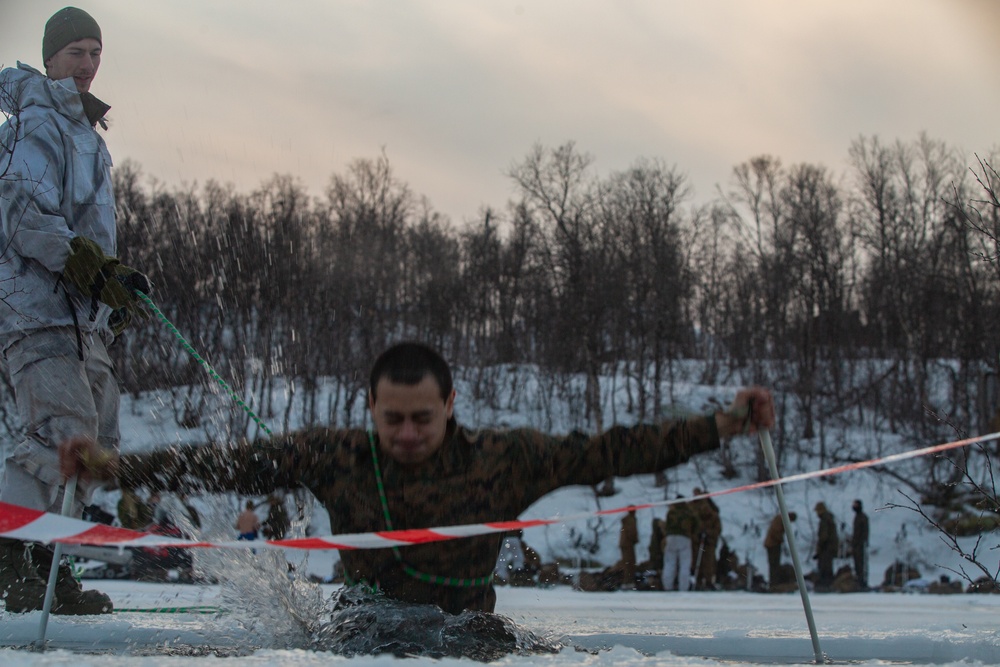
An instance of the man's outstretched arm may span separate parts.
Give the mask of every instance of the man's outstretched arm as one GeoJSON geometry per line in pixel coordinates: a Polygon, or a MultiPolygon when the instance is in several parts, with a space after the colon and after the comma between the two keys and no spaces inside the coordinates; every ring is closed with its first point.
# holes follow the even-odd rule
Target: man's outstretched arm
{"type": "Polygon", "coordinates": [[[199,489],[209,491],[232,491],[256,495],[269,493],[279,486],[288,486],[287,481],[278,479],[278,468],[293,472],[285,459],[290,458],[290,450],[263,446],[259,443],[243,442],[233,446],[206,445],[177,447],[141,454],[120,455],[101,448],[90,438],[77,436],[68,439],[59,446],[60,472],[67,479],[72,476],[108,482],[117,482],[128,489],[143,486],[153,489],[199,489]]]}

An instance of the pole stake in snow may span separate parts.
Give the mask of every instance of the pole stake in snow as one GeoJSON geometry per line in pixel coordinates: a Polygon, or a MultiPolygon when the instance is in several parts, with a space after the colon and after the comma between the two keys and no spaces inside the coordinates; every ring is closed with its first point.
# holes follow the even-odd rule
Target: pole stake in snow
{"type": "MultiPolygon", "coordinates": [[[[791,555],[797,583],[811,637],[816,664],[823,664],[827,661],[822,652],[807,590],[798,553],[794,539],[790,519],[781,484],[775,484],[775,491],[784,528],[785,536],[791,555]]],[[[776,464],[776,460],[769,430],[759,430],[759,439],[773,480],[780,480],[776,464]]]]}
{"type": "Polygon", "coordinates": [[[181,344],[184,349],[200,364],[205,368],[208,373],[229,395],[267,435],[273,436],[273,433],[260,418],[214,369],[194,348],[184,337],[175,326],[154,303],[149,296],[139,291],[134,291],[134,295],[143,301],[163,324],[171,331],[181,344]]]}
{"type": "MultiPolygon", "coordinates": [[[[62,556],[63,544],[58,542],[54,546],[53,557],[47,583],[39,629],[39,636],[35,647],[39,650],[44,650],[49,617],[54,597],[54,593],[57,581],[60,561],[62,556]]],[[[63,500],[60,513],[64,516],[69,515],[76,492],[77,482],[77,477],[73,476],[64,485],[63,494],[63,500]]]]}

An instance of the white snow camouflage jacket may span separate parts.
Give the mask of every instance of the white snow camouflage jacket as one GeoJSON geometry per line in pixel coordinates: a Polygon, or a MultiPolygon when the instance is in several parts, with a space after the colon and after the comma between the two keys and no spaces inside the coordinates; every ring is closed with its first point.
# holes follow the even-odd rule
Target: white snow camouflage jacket
{"type": "MultiPolygon", "coordinates": [[[[0,344],[7,345],[21,332],[52,326],[77,326],[84,332],[106,329],[110,308],[102,303],[92,318],[92,299],[67,282],[59,280],[69,253],[70,239],[80,235],[96,241],[108,256],[116,256],[116,216],[111,174],[112,161],[105,143],[86,115],[82,98],[71,78],[55,82],[33,68],[19,63],[17,68],[7,68],[0,72],[0,108],[9,118],[0,128],[0,249],[6,249],[0,260],[0,344]]],[[[105,112],[107,107],[93,97],[105,112]]]]}

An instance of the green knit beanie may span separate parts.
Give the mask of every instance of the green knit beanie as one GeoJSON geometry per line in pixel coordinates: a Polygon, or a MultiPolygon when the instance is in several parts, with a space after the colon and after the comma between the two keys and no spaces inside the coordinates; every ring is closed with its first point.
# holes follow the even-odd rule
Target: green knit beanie
{"type": "Polygon", "coordinates": [[[99,25],[86,11],[73,7],[65,7],[54,14],[46,23],[43,38],[43,63],[69,44],[87,38],[92,38],[102,43],[101,31],[99,25]]]}

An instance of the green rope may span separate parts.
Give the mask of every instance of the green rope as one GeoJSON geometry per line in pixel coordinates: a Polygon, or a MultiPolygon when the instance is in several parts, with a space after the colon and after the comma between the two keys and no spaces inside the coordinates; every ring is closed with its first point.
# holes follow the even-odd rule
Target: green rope
{"type": "MultiPolygon", "coordinates": [[[[446,577],[422,572],[417,570],[404,561],[398,547],[391,547],[397,561],[407,575],[424,583],[454,587],[466,587],[470,588],[487,586],[492,582],[493,572],[486,576],[475,578],[468,578],[446,577]]],[[[387,528],[390,532],[394,530],[389,510],[379,463],[373,432],[369,430],[368,434],[375,472],[376,482],[387,528]]]]}
{"type": "Polygon", "coordinates": [[[182,606],[174,607],[122,608],[115,608],[113,613],[147,613],[170,614],[179,614],[183,613],[192,614],[217,614],[226,611],[220,607],[195,605],[187,607],[182,606]]]}
{"type": "Polygon", "coordinates": [[[173,333],[187,352],[199,363],[205,368],[208,373],[248,415],[268,436],[273,436],[273,433],[255,413],[214,369],[206,360],[202,358],[199,354],[183,336],[175,326],[154,303],[149,296],[139,291],[134,291],[135,296],[142,300],[165,326],[173,333]]]}

